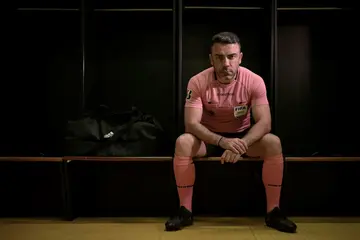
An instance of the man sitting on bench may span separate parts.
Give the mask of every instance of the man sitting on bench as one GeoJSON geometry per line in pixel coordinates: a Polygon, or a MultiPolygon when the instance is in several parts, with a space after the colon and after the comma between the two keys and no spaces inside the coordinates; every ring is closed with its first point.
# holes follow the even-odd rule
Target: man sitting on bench
{"type": "Polygon", "coordinates": [[[245,67],[239,66],[243,55],[238,37],[234,34],[229,32],[222,32],[212,37],[210,60],[212,67],[205,70],[192,77],[189,81],[185,106],[185,133],[177,138],[174,157],[174,169],[180,204],[180,209],[177,216],[168,220],[165,225],[167,231],[176,231],[193,224],[192,205],[193,186],[195,181],[195,168],[192,158],[203,156],[221,156],[221,163],[235,163],[245,154],[251,157],[260,157],[264,159],[262,177],[266,192],[267,212],[265,219],[266,225],[280,231],[294,233],[297,227],[295,223],[286,218],[279,207],[280,196],[283,174],[283,159],[281,142],[278,137],[270,133],[271,127],[271,117],[265,85],[262,78],[245,67]],[[256,123],[250,128],[250,110],[256,123]]]}

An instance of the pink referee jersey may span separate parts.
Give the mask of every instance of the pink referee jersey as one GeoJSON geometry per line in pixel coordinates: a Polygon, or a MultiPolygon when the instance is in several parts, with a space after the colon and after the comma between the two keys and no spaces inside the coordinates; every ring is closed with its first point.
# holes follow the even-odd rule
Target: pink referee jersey
{"type": "Polygon", "coordinates": [[[235,81],[229,84],[222,84],[217,81],[212,67],[204,70],[191,78],[188,83],[185,107],[191,107],[204,109],[201,123],[211,131],[221,133],[232,133],[241,132],[250,127],[250,111],[252,106],[264,104],[268,104],[268,102],[265,83],[262,78],[248,69],[240,66],[235,81]]]}

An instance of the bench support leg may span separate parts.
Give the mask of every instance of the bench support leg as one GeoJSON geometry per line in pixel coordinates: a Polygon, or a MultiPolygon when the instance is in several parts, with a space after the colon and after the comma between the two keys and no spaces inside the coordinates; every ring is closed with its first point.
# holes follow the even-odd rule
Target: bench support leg
{"type": "Polygon", "coordinates": [[[68,168],[68,160],[63,160],[61,165],[62,185],[63,208],[63,216],[64,220],[68,221],[72,221],[75,218],[73,213],[72,206],[71,195],[71,191],[69,183],[68,168]]]}

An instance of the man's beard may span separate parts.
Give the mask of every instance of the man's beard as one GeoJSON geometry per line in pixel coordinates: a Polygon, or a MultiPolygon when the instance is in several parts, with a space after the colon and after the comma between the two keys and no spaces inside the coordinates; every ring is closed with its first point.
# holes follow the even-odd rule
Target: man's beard
{"type": "Polygon", "coordinates": [[[233,71],[221,70],[219,75],[222,79],[227,80],[231,80],[235,77],[235,73],[233,71]]]}

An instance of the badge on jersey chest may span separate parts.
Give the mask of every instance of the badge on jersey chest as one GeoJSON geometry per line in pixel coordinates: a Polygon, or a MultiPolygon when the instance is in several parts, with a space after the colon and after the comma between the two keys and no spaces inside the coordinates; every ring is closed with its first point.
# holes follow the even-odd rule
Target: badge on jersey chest
{"type": "Polygon", "coordinates": [[[240,106],[235,106],[234,109],[234,117],[237,118],[245,116],[248,110],[248,109],[247,105],[238,105],[240,106]]]}

